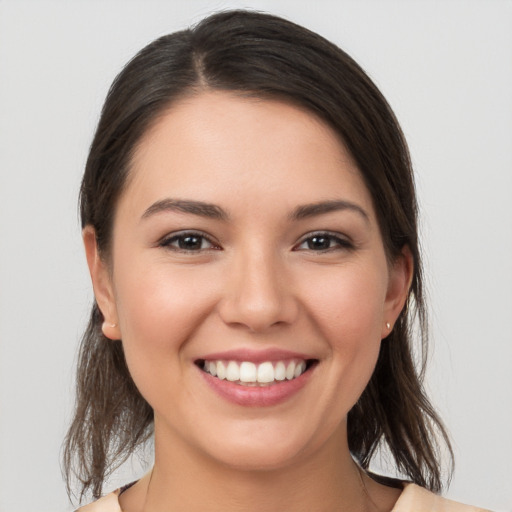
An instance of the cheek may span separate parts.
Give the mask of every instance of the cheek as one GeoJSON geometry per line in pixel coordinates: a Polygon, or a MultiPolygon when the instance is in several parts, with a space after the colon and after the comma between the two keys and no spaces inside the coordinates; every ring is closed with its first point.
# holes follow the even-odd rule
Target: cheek
{"type": "Polygon", "coordinates": [[[309,287],[308,306],[310,317],[315,319],[316,327],[329,345],[329,360],[332,364],[331,385],[333,390],[331,407],[338,409],[340,414],[346,414],[362,393],[373,372],[380,351],[383,315],[386,292],[386,268],[382,273],[378,267],[356,267],[347,272],[344,268],[330,280],[316,279],[317,283],[323,282],[323,286],[309,287]]]}
{"type": "Polygon", "coordinates": [[[197,319],[206,314],[214,291],[209,278],[199,269],[177,268],[164,264],[136,262],[120,265],[115,277],[116,287],[116,301],[122,329],[123,339],[136,333],[140,336],[155,338],[155,342],[166,337],[180,338],[197,323],[197,319]]]}
{"type": "Polygon", "coordinates": [[[157,375],[164,376],[173,381],[180,376],[182,369],[180,363],[186,356],[187,341],[193,336],[194,332],[213,307],[215,291],[200,272],[189,269],[178,271],[164,264],[157,265],[132,260],[121,263],[116,269],[116,303],[125,354],[130,371],[141,392],[157,375]]]}
{"type": "Polygon", "coordinates": [[[349,349],[352,342],[359,345],[374,339],[380,342],[380,337],[387,285],[386,274],[386,269],[381,270],[379,266],[361,266],[346,268],[340,268],[338,272],[328,269],[326,277],[316,276],[307,286],[308,293],[307,306],[318,327],[331,342],[333,350],[342,350],[349,349]]]}

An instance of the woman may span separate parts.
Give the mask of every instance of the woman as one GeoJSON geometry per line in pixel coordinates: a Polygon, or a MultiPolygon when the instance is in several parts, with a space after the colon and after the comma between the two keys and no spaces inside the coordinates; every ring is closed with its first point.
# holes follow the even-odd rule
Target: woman
{"type": "Polygon", "coordinates": [[[84,242],[96,300],[79,358],[77,411],[67,438],[64,465],[80,479],[82,496],[89,490],[98,499],[107,474],[154,434],[155,464],[148,476],[83,508],[87,511],[232,510],[476,510],[436,497],[442,486],[436,434],[449,445],[444,428],[424,393],[412,355],[411,339],[413,318],[425,333],[425,312],[417,234],[415,193],[407,148],[396,119],[379,91],[349,56],[319,36],[280,18],[237,10],[210,16],[193,29],[166,36],[145,47],[122,71],[109,92],[91,149],[81,189],[81,210],[84,242]],[[399,479],[380,477],[368,471],[373,457],[382,446],[390,451],[399,479]]]}

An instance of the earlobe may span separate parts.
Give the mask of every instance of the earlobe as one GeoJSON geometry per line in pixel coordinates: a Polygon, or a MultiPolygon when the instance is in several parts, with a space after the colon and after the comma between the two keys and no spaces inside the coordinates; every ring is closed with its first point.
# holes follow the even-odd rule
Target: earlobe
{"type": "Polygon", "coordinates": [[[92,226],[88,225],[83,229],[82,234],[88,266],[93,286],[95,298],[99,308],[103,315],[104,319],[102,326],[102,332],[108,339],[117,340],[121,338],[121,334],[118,325],[117,311],[110,274],[107,264],[101,257],[97,246],[95,230],[92,226]]]}
{"type": "Polygon", "coordinates": [[[121,338],[117,323],[112,323],[104,321],[102,324],[102,331],[105,337],[106,337],[113,340],[117,340],[121,338]]]}
{"type": "Polygon", "coordinates": [[[382,330],[382,340],[392,332],[395,323],[406,303],[413,277],[414,263],[412,254],[408,246],[404,246],[400,254],[396,259],[391,268],[385,305],[384,318],[384,324],[382,330]]]}

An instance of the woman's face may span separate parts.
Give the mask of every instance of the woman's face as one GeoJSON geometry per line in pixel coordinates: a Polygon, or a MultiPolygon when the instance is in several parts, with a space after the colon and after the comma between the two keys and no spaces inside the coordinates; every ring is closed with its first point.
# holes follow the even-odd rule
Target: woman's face
{"type": "Polygon", "coordinates": [[[276,468],[346,443],[345,424],[347,413],[360,396],[374,369],[382,339],[390,332],[385,323],[393,324],[405,301],[411,266],[407,256],[388,266],[372,202],[357,167],[335,133],[313,115],[283,102],[243,98],[226,92],[209,92],[177,102],[144,137],[135,155],[130,179],[116,210],[110,268],[95,256],[93,232],[86,228],[84,236],[98,301],[107,321],[118,325],[105,327],[106,336],[122,339],[129,370],[140,392],[154,409],[157,444],[161,443],[234,466],[248,468],[276,468]]]}

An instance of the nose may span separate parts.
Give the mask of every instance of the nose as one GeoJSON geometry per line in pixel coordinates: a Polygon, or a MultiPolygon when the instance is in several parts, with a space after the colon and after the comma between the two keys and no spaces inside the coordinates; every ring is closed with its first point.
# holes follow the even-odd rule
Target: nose
{"type": "Polygon", "coordinates": [[[288,276],[283,264],[276,255],[270,254],[263,251],[252,251],[251,254],[241,254],[236,258],[227,278],[224,296],[219,307],[220,314],[224,322],[232,326],[242,326],[252,332],[264,332],[270,328],[293,323],[298,314],[299,307],[294,292],[292,280],[288,276]]]}

